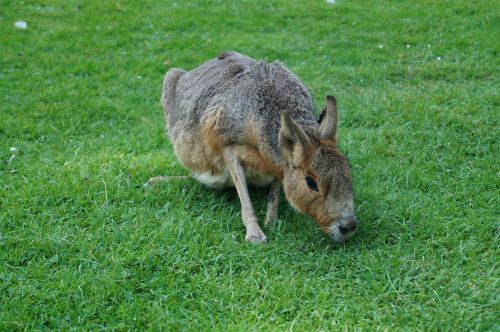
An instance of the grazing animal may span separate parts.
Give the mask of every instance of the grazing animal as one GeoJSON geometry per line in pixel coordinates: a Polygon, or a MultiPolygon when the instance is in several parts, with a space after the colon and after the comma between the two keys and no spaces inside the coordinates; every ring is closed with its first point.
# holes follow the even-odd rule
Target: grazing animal
{"type": "MultiPolygon", "coordinates": [[[[295,209],[312,217],[324,232],[337,242],[345,241],[352,236],[358,226],[354,211],[351,172],[347,161],[336,145],[337,111],[336,99],[331,96],[326,96],[326,106],[318,121],[314,114],[314,107],[311,96],[304,84],[280,62],[257,61],[239,53],[227,51],[189,72],[179,69],[170,69],[165,77],[161,99],[164,111],[167,131],[178,159],[183,165],[192,171],[192,176],[200,182],[212,188],[236,187],[241,203],[243,224],[246,228],[246,240],[253,243],[264,243],[268,240],[258,224],[248,192],[247,183],[259,186],[270,185],[267,206],[266,225],[277,218],[280,189],[282,185],[287,199],[295,209]]],[[[166,178],[158,177],[150,180],[150,184],[166,178]]]]}

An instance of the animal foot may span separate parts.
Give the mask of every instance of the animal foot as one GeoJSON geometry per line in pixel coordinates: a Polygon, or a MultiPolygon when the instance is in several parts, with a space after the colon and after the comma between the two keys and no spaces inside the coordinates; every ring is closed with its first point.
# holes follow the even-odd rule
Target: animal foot
{"type": "Polygon", "coordinates": [[[169,180],[189,179],[191,177],[187,176],[155,176],[157,177],[150,178],[143,186],[145,190],[148,190],[155,185],[159,183],[171,181],[169,180]]]}
{"type": "Polygon", "coordinates": [[[278,218],[277,214],[269,214],[266,216],[265,223],[264,221],[265,226],[270,226],[274,224],[278,218]]]}
{"type": "Polygon", "coordinates": [[[159,176],[151,178],[143,185],[145,190],[147,190],[149,189],[156,184],[160,182],[162,182],[166,180],[166,177],[162,176],[159,176]]]}
{"type": "Polygon", "coordinates": [[[261,230],[260,230],[256,232],[247,232],[246,236],[245,237],[246,241],[256,244],[263,244],[267,243],[267,238],[261,230]]]}

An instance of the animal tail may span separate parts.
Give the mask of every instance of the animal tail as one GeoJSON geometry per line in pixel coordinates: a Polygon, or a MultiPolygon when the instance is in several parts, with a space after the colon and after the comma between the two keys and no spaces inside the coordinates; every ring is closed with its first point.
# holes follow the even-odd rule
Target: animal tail
{"type": "Polygon", "coordinates": [[[181,75],[185,73],[185,71],[181,69],[173,68],[168,71],[165,77],[162,90],[161,101],[164,111],[165,119],[168,119],[168,115],[175,96],[175,88],[178,80],[181,75]]]}

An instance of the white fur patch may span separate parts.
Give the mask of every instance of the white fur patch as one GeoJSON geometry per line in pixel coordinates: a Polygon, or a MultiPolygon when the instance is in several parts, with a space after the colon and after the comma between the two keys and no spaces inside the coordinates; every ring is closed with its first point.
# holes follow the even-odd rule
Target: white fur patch
{"type": "MultiPolygon", "coordinates": [[[[234,186],[231,176],[227,169],[221,174],[214,174],[211,172],[193,172],[193,176],[196,180],[205,185],[211,188],[220,189],[234,186]]],[[[271,184],[273,180],[273,176],[261,173],[252,168],[244,167],[243,169],[246,181],[249,184],[257,186],[265,186],[271,184]]]]}
{"type": "Polygon", "coordinates": [[[211,188],[218,189],[234,186],[232,179],[227,169],[223,174],[214,174],[211,172],[193,172],[193,176],[196,180],[205,185],[211,188]]]}

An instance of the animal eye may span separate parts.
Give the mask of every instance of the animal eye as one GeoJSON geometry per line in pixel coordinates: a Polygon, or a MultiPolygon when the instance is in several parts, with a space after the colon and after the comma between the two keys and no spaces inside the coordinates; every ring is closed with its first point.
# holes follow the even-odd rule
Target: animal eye
{"type": "Polygon", "coordinates": [[[308,186],[311,190],[318,192],[319,190],[316,182],[312,177],[308,176],[307,175],[305,179],[308,186]]]}

